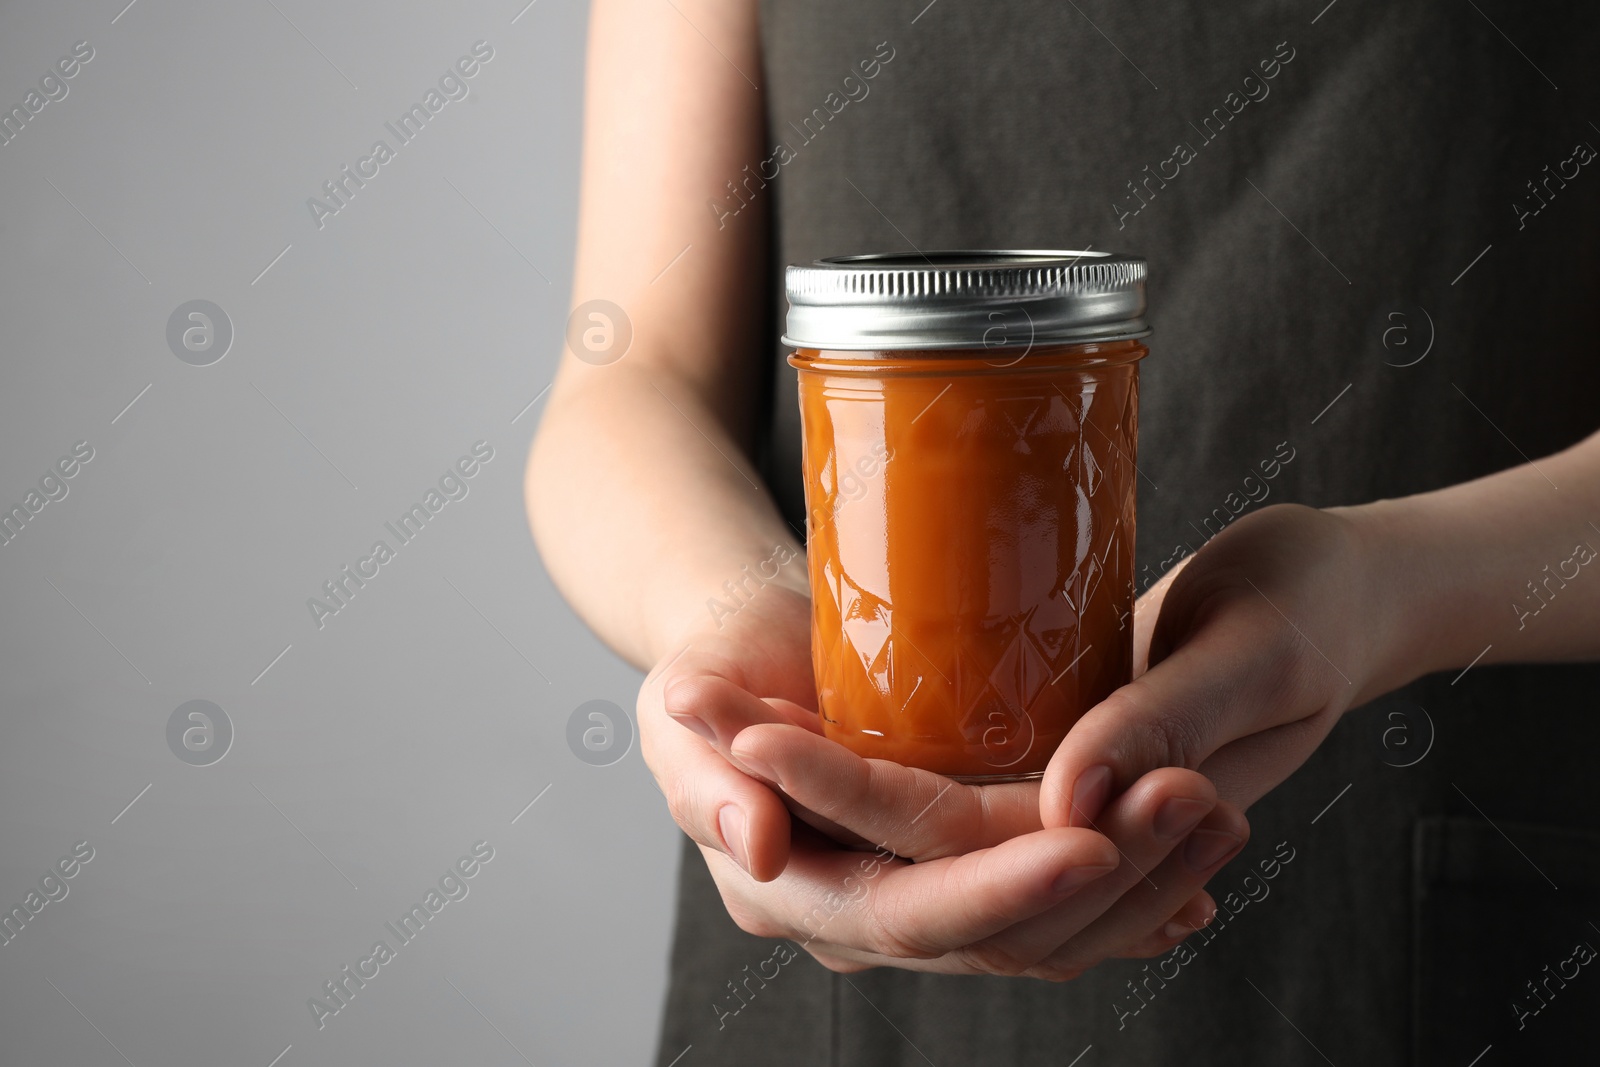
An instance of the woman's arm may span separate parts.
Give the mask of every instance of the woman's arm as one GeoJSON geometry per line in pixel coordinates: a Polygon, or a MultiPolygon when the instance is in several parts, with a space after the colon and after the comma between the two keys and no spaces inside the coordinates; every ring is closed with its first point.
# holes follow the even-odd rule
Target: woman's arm
{"type": "MultiPolygon", "coordinates": [[[[764,200],[760,198],[721,228],[706,202],[763,155],[761,79],[755,0],[596,0],[592,9],[573,308],[601,299],[619,306],[632,324],[632,343],[617,361],[595,366],[565,351],[527,464],[526,491],[531,529],[553,580],[577,613],[618,653],[641,669],[664,657],[682,634],[707,615],[706,599],[723,594],[722,585],[785,547],[803,562],[797,535],[784,523],[749,460],[761,365],[772,358],[770,339],[759,334],[767,301],[764,200]]],[[[804,562],[785,566],[778,581],[804,590],[804,562]]]]}
{"type": "Polygon", "coordinates": [[[1071,798],[1110,769],[1111,795],[1158,767],[1196,768],[1214,781],[1222,797],[1247,808],[1297,769],[1348,710],[1432,672],[1509,662],[1600,660],[1600,437],[1598,433],[1558,454],[1435,492],[1322,511],[1286,504],[1246,516],[1211,540],[1141,601],[1135,631],[1147,633],[1149,669],[1083,717],[1054,755],[1043,786],[1046,825],[1084,825],[1095,809],[1075,810],[1071,798]]]}
{"type": "Polygon", "coordinates": [[[1546,662],[1600,659],[1600,433],[1558,454],[1442,490],[1346,510],[1369,528],[1380,585],[1407,590],[1392,618],[1390,642],[1393,652],[1378,683],[1388,690],[1434,671],[1505,662],[1546,662]]]}

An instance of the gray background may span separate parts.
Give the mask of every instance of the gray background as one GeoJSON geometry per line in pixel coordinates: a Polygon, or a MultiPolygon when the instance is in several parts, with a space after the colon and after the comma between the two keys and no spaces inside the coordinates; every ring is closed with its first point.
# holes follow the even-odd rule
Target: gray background
{"type": "Polygon", "coordinates": [[[586,7],[568,0],[388,4],[253,0],[234,4],[98,1],[7,6],[0,16],[0,107],[9,110],[81,39],[95,55],[0,153],[0,508],[10,508],[80,439],[95,455],[0,553],[4,669],[0,721],[0,909],[19,905],[58,859],[86,839],[96,854],[0,953],[0,1063],[98,1065],[417,1063],[641,1063],[655,1043],[677,837],[634,747],[614,766],[586,766],[565,743],[569,714],[592,698],[631,708],[639,678],[588,635],[553,590],[525,530],[522,463],[562,341],[572,248],[586,7]],[[496,857],[320,1031],[306,1002],[379,939],[479,839],[496,857]],[[320,630],[306,601],[379,539],[479,439],[495,459],[320,630]],[[318,229],[305,202],[358,158],[479,39],[495,56],[337,215],[318,229]],[[165,341],[168,316],[195,298],[219,304],[236,333],[225,359],[201,368],[179,361],[165,341]],[[193,698],[216,702],[236,730],[230,751],[211,766],[186,765],[167,745],[168,716],[193,698]]]}

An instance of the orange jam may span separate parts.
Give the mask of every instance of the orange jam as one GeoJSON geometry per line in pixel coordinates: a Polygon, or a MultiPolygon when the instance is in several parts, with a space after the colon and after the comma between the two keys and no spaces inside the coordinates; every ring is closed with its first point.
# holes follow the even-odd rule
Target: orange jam
{"type": "Polygon", "coordinates": [[[1020,360],[999,360],[990,348],[847,351],[800,347],[789,360],[799,373],[815,674],[825,735],[855,752],[970,780],[1037,777],[1077,718],[1131,678],[1138,362],[1148,351],[1137,339],[1033,346],[1020,360]]]}

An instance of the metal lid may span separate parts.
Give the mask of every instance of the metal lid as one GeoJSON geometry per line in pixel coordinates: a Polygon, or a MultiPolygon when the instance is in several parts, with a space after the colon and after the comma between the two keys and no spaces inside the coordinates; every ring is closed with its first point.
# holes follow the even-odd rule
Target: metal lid
{"type": "Polygon", "coordinates": [[[1145,337],[1150,331],[1144,320],[1147,265],[1142,258],[1095,251],[976,250],[835,257],[787,267],[786,286],[789,305],[783,344],[798,348],[844,350],[985,348],[1028,349],[1037,344],[1100,342],[1145,337]]]}

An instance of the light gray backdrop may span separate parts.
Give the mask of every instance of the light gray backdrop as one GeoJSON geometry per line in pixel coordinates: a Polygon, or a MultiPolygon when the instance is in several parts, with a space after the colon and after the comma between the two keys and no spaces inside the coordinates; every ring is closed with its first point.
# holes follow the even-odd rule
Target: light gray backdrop
{"type": "Polygon", "coordinates": [[[655,1041],[677,837],[623,721],[580,718],[573,748],[568,719],[592,699],[631,709],[638,678],[588,635],[553,590],[525,531],[522,462],[562,340],[574,227],[585,6],[575,0],[416,2],[100,0],[6,5],[0,17],[0,108],[11,116],[0,149],[0,507],[11,514],[0,553],[0,910],[0,1065],[615,1064],[643,1063],[655,1041]],[[428,521],[406,542],[388,528],[416,504],[428,521]],[[426,120],[408,142],[389,129],[416,103],[426,120]],[[365,181],[334,200],[322,188],[345,167],[365,181]],[[406,942],[391,929],[416,903],[427,922],[406,942]],[[322,590],[343,579],[343,606],[322,590]],[[343,980],[344,1004],[323,985],[343,980]]]}

